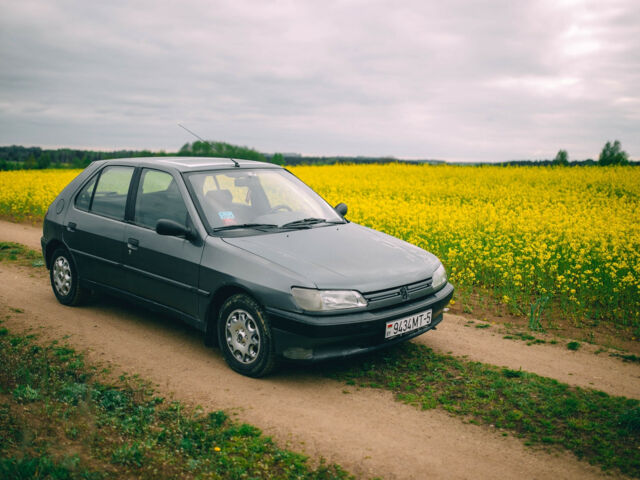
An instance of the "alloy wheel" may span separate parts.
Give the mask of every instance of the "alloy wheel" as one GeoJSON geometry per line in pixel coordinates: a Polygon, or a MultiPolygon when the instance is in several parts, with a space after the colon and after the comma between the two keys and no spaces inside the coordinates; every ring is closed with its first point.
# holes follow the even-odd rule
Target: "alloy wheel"
{"type": "Polygon", "coordinates": [[[72,274],[70,265],[68,259],[63,256],[59,256],[54,262],[53,267],[53,278],[56,291],[62,296],[67,296],[71,290],[72,284],[72,274]]]}
{"type": "Polygon", "coordinates": [[[261,341],[260,333],[253,317],[245,310],[238,309],[231,312],[227,318],[225,328],[225,335],[227,346],[235,358],[243,364],[249,364],[255,361],[260,351],[261,341]]]}

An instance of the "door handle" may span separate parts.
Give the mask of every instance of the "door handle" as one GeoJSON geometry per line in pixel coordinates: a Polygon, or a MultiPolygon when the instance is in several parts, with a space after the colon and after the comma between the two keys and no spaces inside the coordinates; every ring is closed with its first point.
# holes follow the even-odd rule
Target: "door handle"
{"type": "Polygon", "coordinates": [[[129,237],[127,242],[127,246],[129,250],[137,250],[139,245],[139,240],[134,238],[129,237]]]}
{"type": "Polygon", "coordinates": [[[67,226],[67,230],[70,232],[75,232],[77,225],[75,222],[68,222],[67,226]]]}

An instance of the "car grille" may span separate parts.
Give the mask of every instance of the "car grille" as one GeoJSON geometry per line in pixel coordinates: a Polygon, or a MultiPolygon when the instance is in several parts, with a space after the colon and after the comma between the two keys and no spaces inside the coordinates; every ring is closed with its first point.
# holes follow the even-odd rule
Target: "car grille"
{"type": "Polygon", "coordinates": [[[432,283],[432,277],[424,280],[410,284],[363,294],[368,303],[370,309],[376,309],[383,308],[417,300],[425,297],[433,292],[432,283]]]}

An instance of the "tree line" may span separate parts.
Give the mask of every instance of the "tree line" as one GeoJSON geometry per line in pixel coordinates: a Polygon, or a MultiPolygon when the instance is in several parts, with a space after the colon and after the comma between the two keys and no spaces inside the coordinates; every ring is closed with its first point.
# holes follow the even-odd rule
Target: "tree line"
{"type": "MultiPolygon", "coordinates": [[[[393,157],[355,157],[341,156],[327,157],[277,153],[273,154],[264,154],[252,148],[221,142],[194,141],[183,145],[178,152],[153,152],[149,150],[140,150],[96,151],[64,148],[60,149],[43,149],[39,147],[7,146],[0,146],[0,170],[60,168],[84,168],[94,161],[106,159],[160,156],[194,156],[231,158],[270,162],[281,165],[322,164],[327,165],[341,163],[392,163],[402,161],[393,157]]],[[[560,149],[553,160],[516,160],[498,163],[505,166],[522,165],[576,165],[580,166],[599,165],[603,166],[637,164],[637,162],[630,162],[628,154],[623,150],[619,141],[607,141],[600,154],[598,160],[570,161],[568,151],[560,149]]],[[[421,163],[440,164],[445,162],[441,160],[418,160],[411,163],[421,163]]]]}
{"type": "Polygon", "coordinates": [[[94,161],[106,159],[165,156],[199,156],[232,158],[265,161],[282,160],[282,156],[273,155],[269,159],[263,154],[251,148],[238,146],[222,142],[205,142],[197,141],[192,144],[187,143],[177,152],[153,152],[149,150],[140,150],[95,151],[65,148],[61,149],[43,149],[39,147],[9,146],[0,146],[0,170],[31,169],[60,168],[84,168],[94,161]]]}
{"type": "MultiPolygon", "coordinates": [[[[628,165],[630,162],[628,154],[622,149],[621,144],[617,139],[613,143],[607,141],[600,154],[597,164],[602,166],[617,165],[628,165]]],[[[560,149],[551,163],[555,165],[569,165],[569,156],[566,150],[560,149]]],[[[595,161],[591,160],[592,164],[596,163],[595,161]]]]}
{"type": "Polygon", "coordinates": [[[64,148],[60,149],[43,149],[39,147],[14,146],[0,146],[0,170],[60,168],[84,168],[94,161],[98,160],[116,158],[145,157],[167,155],[163,152],[152,152],[148,150],[137,151],[129,150],[107,151],[96,151],[64,148]]]}

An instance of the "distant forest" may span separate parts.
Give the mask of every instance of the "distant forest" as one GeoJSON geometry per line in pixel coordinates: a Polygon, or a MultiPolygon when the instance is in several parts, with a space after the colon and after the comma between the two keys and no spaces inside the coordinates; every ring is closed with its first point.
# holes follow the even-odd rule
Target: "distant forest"
{"type": "MultiPolygon", "coordinates": [[[[297,154],[267,154],[248,147],[234,145],[223,142],[206,142],[197,141],[183,145],[177,152],[154,152],[147,150],[138,151],[134,150],[98,151],[63,148],[59,149],[43,149],[39,147],[9,146],[0,146],[0,170],[58,168],[84,168],[94,161],[105,159],[162,156],[195,156],[233,158],[270,162],[282,165],[355,163],[391,163],[401,161],[392,157],[363,157],[335,156],[331,157],[313,156],[304,156],[297,154]]],[[[440,160],[413,160],[409,162],[438,164],[445,162],[440,160]]]]}
{"type": "MultiPolygon", "coordinates": [[[[234,145],[223,142],[207,142],[197,141],[183,145],[177,152],[153,152],[149,150],[133,150],[99,151],[62,148],[58,149],[43,149],[39,147],[9,146],[0,146],[0,170],[60,168],[84,168],[94,161],[105,159],[162,156],[199,156],[244,159],[270,162],[281,165],[325,165],[350,163],[393,163],[397,162],[423,164],[445,164],[444,160],[425,159],[421,160],[405,160],[392,157],[334,156],[304,156],[297,154],[267,154],[248,147],[234,145]]],[[[475,166],[486,165],[519,166],[526,165],[537,165],[542,166],[559,164],[577,166],[599,165],[599,160],[568,161],[566,151],[561,150],[554,160],[516,160],[496,163],[486,162],[467,163],[461,162],[445,162],[449,164],[475,166]]],[[[619,141],[612,145],[617,148],[612,154],[620,154],[619,141]]],[[[625,162],[629,164],[625,152],[621,152],[625,157],[625,162]]],[[[638,161],[630,163],[638,166],[638,161]]]]}
{"type": "Polygon", "coordinates": [[[58,168],[84,168],[94,161],[98,160],[116,158],[144,157],[168,155],[162,152],[120,150],[116,151],[101,151],[81,150],[64,148],[60,149],[43,149],[39,147],[27,147],[15,146],[0,146],[0,170],[58,168]]]}

